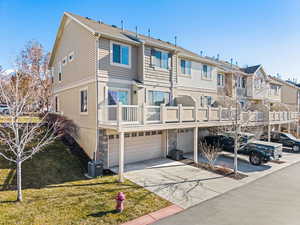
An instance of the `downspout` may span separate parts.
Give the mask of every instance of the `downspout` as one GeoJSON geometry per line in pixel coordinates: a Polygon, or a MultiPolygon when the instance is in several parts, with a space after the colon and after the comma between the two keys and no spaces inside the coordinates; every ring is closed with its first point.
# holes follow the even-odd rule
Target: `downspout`
{"type": "Polygon", "coordinates": [[[96,57],[95,66],[95,72],[96,90],[96,143],[94,155],[94,161],[96,164],[97,160],[97,154],[99,150],[98,148],[99,146],[99,117],[98,100],[99,99],[98,92],[98,67],[101,65],[98,65],[98,57],[99,37],[100,37],[99,33],[94,33],[95,37],[97,38],[95,42],[95,48],[96,52],[95,57],[96,57]]]}

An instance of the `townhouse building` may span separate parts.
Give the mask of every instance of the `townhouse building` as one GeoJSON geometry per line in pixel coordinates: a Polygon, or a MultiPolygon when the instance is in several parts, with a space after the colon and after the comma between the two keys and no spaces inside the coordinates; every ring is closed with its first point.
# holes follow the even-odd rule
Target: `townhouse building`
{"type": "MultiPolygon", "coordinates": [[[[166,157],[169,151],[173,149],[180,149],[186,152],[194,152],[194,161],[198,160],[198,138],[202,131],[210,127],[232,125],[230,117],[232,108],[227,108],[221,105],[211,107],[215,101],[219,101],[223,98],[236,99],[237,95],[241,104],[245,104],[249,101],[263,101],[265,97],[264,93],[270,91],[264,87],[267,77],[262,66],[250,67],[242,69],[229,63],[201,56],[171,43],[109,25],[70,13],[64,13],[56,38],[49,65],[54,75],[54,88],[55,110],[73,120],[79,126],[79,137],[77,141],[91,159],[102,162],[105,168],[119,167],[120,179],[122,176],[125,164],[145,160],[166,157]]],[[[257,112],[253,112],[250,126],[284,123],[294,123],[297,115],[290,112],[280,114],[270,122],[259,119],[257,112]]]]}

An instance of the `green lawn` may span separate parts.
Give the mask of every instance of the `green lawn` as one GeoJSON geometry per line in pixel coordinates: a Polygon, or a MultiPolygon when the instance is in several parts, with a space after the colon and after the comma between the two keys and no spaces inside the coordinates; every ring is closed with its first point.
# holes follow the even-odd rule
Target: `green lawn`
{"type": "Polygon", "coordinates": [[[119,224],[165,207],[171,204],[170,203],[146,190],[127,180],[126,182],[121,184],[117,182],[117,176],[106,176],[102,178],[87,180],[83,175],[79,160],[71,154],[67,148],[61,143],[57,142],[51,146],[48,150],[38,154],[29,161],[23,164],[23,183],[24,189],[23,193],[24,201],[21,203],[15,203],[16,193],[11,189],[15,188],[15,170],[4,160],[0,158],[0,224],[6,225],[13,224],[55,225],[78,224],[85,224],[89,225],[96,224],[119,224]],[[123,213],[114,213],[115,203],[114,198],[119,191],[123,191],[126,195],[125,209],[123,213]]]}

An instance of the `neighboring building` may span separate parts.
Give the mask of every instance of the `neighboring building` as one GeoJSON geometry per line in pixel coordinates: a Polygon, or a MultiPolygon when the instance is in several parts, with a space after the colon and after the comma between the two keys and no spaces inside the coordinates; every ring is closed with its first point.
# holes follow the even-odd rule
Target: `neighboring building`
{"type": "MultiPolygon", "coordinates": [[[[241,101],[252,100],[262,100],[266,98],[258,91],[266,91],[268,97],[268,90],[263,90],[266,76],[262,67],[241,69],[224,62],[201,56],[173,44],[142,35],[69,13],[65,13],[63,17],[59,28],[49,64],[54,74],[54,91],[56,111],[65,115],[76,123],[79,127],[79,137],[77,141],[91,159],[103,162],[105,169],[120,165],[120,174],[123,170],[124,163],[128,163],[156,158],[165,157],[171,149],[177,148],[187,152],[193,152],[197,161],[198,132],[209,127],[232,124],[229,118],[229,109],[215,108],[210,107],[214,101],[224,95],[234,99],[236,92],[241,101]]],[[[272,121],[271,124],[284,123],[291,123],[296,120],[292,114],[287,117],[272,121]]],[[[251,120],[251,126],[268,124],[263,121],[251,120]]]]}

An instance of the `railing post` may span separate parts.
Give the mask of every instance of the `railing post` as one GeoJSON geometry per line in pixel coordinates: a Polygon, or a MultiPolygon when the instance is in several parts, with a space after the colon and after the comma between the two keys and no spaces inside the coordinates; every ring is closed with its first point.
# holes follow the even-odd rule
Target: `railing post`
{"type": "Polygon", "coordinates": [[[160,106],[160,119],[162,124],[164,124],[166,119],[165,110],[165,106],[166,105],[162,104],[160,106]]]}
{"type": "Polygon", "coordinates": [[[228,120],[231,121],[233,120],[232,112],[232,108],[233,107],[229,106],[229,116],[228,120]]]}
{"type": "Polygon", "coordinates": [[[145,103],[142,103],[141,108],[141,121],[144,126],[146,123],[146,107],[145,103]]]}
{"type": "Polygon", "coordinates": [[[117,109],[117,125],[120,126],[122,122],[122,103],[120,102],[118,102],[117,109]]]}
{"type": "Polygon", "coordinates": [[[217,109],[219,109],[218,113],[219,121],[223,120],[222,119],[222,107],[221,106],[217,109]]]}
{"type": "Polygon", "coordinates": [[[180,104],[178,105],[179,117],[179,123],[182,123],[183,113],[183,111],[182,104],[180,104]]]}
{"type": "Polygon", "coordinates": [[[210,119],[211,112],[211,108],[212,107],[208,106],[207,111],[207,121],[211,120],[210,119]]]}

